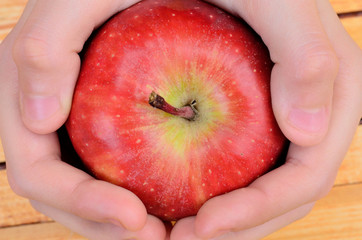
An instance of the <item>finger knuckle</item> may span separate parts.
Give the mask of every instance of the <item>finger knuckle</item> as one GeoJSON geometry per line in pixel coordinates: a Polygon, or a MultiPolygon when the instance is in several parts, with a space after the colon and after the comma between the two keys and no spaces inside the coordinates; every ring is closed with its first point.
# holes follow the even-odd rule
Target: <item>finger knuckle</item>
{"type": "Polygon", "coordinates": [[[302,59],[297,65],[296,77],[297,81],[308,84],[315,83],[321,83],[325,85],[326,81],[331,82],[336,78],[338,71],[339,65],[339,61],[336,54],[331,50],[322,46],[320,49],[310,48],[310,50],[303,53],[302,59]]]}
{"type": "Polygon", "coordinates": [[[30,193],[29,195],[30,190],[26,180],[24,178],[21,174],[16,173],[11,169],[8,168],[7,171],[7,176],[9,185],[13,192],[18,195],[23,197],[28,198],[30,197],[30,193]]]}
{"type": "Polygon", "coordinates": [[[334,179],[332,180],[328,178],[322,178],[317,186],[316,186],[314,194],[314,199],[312,200],[316,201],[321,199],[328,195],[333,186],[334,179]]]}
{"type": "Polygon", "coordinates": [[[53,61],[53,55],[50,47],[47,41],[40,37],[34,36],[31,34],[27,34],[27,35],[19,37],[15,42],[12,50],[13,56],[15,63],[19,66],[37,70],[41,70],[49,68],[49,67],[53,61]]]}

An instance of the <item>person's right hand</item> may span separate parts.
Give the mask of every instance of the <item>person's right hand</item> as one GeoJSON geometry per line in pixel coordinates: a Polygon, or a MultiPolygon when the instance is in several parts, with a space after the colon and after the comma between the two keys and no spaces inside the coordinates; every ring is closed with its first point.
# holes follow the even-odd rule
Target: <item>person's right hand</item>
{"type": "Polygon", "coordinates": [[[137,2],[136,0],[108,0],[104,1],[90,0],[64,1],[30,0],[19,22],[0,46],[0,135],[5,153],[9,182],[14,191],[20,195],[30,199],[35,208],[76,232],[89,238],[98,240],[107,239],[166,239],[166,232],[164,224],[156,218],[148,215],[143,204],[134,194],[127,190],[102,181],[96,180],[84,172],[61,161],[59,142],[55,131],[63,124],[69,113],[74,87],[80,66],[80,59],[78,55],[87,39],[95,28],[117,12],[137,2]]]}

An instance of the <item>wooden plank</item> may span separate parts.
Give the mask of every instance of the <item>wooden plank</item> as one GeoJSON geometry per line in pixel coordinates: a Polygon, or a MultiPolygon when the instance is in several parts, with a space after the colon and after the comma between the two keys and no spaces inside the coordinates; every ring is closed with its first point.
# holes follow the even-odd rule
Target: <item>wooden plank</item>
{"type": "Polygon", "coordinates": [[[0,227],[12,226],[24,224],[37,223],[42,222],[51,221],[51,219],[38,212],[33,209],[28,200],[17,195],[11,190],[7,180],[6,170],[0,170],[0,227]]]}
{"type": "Polygon", "coordinates": [[[0,0],[0,41],[5,38],[5,37],[10,31],[16,23],[22,13],[25,6],[27,2],[27,0],[0,0]]]}
{"type": "Polygon", "coordinates": [[[344,26],[346,30],[351,36],[354,41],[358,44],[361,49],[362,49],[362,14],[354,16],[341,18],[341,21],[344,26]]]}
{"type": "Polygon", "coordinates": [[[362,184],[355,184],[353,185],[347,185],[336,187],[334,187],[328,196],[318,201],[310,214],[306,217],[272,234],[263,240],[327,240],[325,239],[331,240],[335,239],[342,240],[353,240],[362,239],[362,184]]]}
{"type": "MultiPolygon", "coordinates": [[[[335,185],[349,184],[358,183],[362,183],[362,125],[360,125],[356,132],[353,140],[346,155],[344,160],[341,165],[335,181],[335,185]]],[[[362,204],[362,198],[361,201],[362,204]]]]}
{"type": "Polygon", "coordinates": [[[87,239],[71,231],[65,227],[59,224],[54,222],[49,222],[51,223],[35,224],[27,225],[8,228],[0,228],[0,240],[58,240],[85,240],[87,239]]]}
{"type": "Polygon", "coordinates": [[[357,12],[362,11],[362,1],[360,0],[330,0],[331,3],[333,7],[337,13],[344,13],[357,12]]]}

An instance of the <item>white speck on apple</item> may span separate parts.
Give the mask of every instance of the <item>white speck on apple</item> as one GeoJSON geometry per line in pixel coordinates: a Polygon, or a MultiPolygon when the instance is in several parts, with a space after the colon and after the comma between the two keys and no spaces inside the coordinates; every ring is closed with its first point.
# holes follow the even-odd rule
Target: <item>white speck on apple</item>
{"type": "Polygon", "coordinates": [[[205,187],[205,183],[202,183],[202,186],[205,187]]]}
{"type": "Polygon", "coordinates": [[[150,191],[153,192],[154,192],[154,188],[151,188],[150,191]]]}
{"type": "Polygon", "coordinates": [[[120,118],[120,115],[118,114],[115,116],[118,118],[120,118]]]}
{"type": "Polygon", "coordinates": [[[141,139],[137,139],[136,144],[137,144],[141,143],[141,139]]]}
{"type": "Polygon", "coordinates": [[[120,173],[123,174],[124,174],[124,170],[120,170],[120,173]]]}
{"type": "Polygon", "coordinates": [[[208,170],[209,174],[212,174],[212,170],[210,169],[208,170]]]}
{"type": "Polygon", "coordinates": [[[233,143],[232,140],[231,141],[229,138],[228,143],[232,144],[230,143],[233,143]]]}
{"type": "Polygon", "coordinates": [[[114,34],[112,33],[108,35],[110,36],[108,37],[113,38],[114,36],[114,34]]]}

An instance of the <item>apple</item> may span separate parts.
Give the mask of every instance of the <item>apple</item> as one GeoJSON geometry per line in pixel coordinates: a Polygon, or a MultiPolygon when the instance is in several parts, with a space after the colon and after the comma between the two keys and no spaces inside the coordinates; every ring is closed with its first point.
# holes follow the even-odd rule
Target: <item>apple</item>
{"type": "Polygon", "coordinates": [[[214,6],[198,0],[145,0],[117,14],[99,28],[91,38],[83,56],[81,69],[75,91],[71,112],[66,125],[72,144],[89,171],[97,178],[118,185],[131,191],[141,199],[150,213],[164,220],[174,220],[195,214],[208,199],[248,185],[260,176],[273,168],[287,143],[276,122],[271,108],[270,81],[272,65],[268,51],[260,38],[245,22],[228,14],[214,6]]]}

